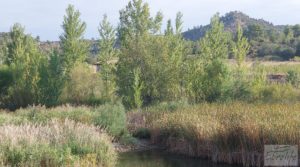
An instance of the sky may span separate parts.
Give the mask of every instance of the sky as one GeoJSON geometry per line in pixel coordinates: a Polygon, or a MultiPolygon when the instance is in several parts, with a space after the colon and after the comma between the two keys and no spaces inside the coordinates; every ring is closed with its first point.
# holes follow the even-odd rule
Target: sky
{"type": "MultiPolygon", "coordinates": [[[[41,40],[58,40],[59,36],[62,32],[61,26],[66,7],[70,4],[72,4],[80,11],[82,15],[81,19],[87,23],[87,29],[85,34],[85,38],[89,39],[93,38],[97,39],[99,35],[98,34],[97,28],[104,14],[107,14],[110,21],[114,26],[118,26],[119,10],[124,8],[129,1],[127,0],[0,0],[0,32],[8,32],[14,23],[20,23],[26,28],[26,32],[35,36],[39,35],[41,40]]],[[[260,19],[262,18],[277,25],[296,24],[300,24],[300,0],[143,0],[149,4],[152,15],[159,11],[163,12],[164,16],[164,23],[169,19],[174,19],[178,11],[183,12],[184,30],[196,26],[208,24],[212,15],[218,12],[222,15],[230,11],[240,11],[252,17],[260,19]]]]}

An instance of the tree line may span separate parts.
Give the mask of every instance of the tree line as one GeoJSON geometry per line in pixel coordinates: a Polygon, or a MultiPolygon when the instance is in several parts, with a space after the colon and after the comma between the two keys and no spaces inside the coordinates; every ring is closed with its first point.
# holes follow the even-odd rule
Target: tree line
{"type": "Polygon", "coordinates": [[[251,89],[261,82],[249,83],[244,74],[244,60],[250,49],[248,40],[243,34],[243,29],[239,25],[237,33],[233,35],[225,31],[218,14],[214,15],[211,20],[211,27],[206,33],[204,37],[197,42],[199,48],[194,55],[190,55],[192,48],[190,42],[184,40],[182,33],[183,17],[182,13],[178,12],[175,20],[168,20],[166,29],[162,31],[163,15],[160,11],[151,17],[149,6],[141,0],[131,0],[125,8],[120,11],[120,21],[118,27],[113,27],[105,14],[99,25],[99,41],[98,45],[100,50],[97,60],[101,65],[100,73],[94,73],[86,61],[89,54],[89,46],[83,36],[86,28],[86,23],[80,19],[80,12],[70,5],[66,10],[62,26],[64,32],[60,37],[60,50],[54,50],[48,54],[41,52],[37,41],[31,35],[26,35],[25,30],[20,24],[16,24],[12,27],[8,38],[1,49],[0,82],[0,107],[14,109],[31,105],[45,105],[49,107],[67,103],[78,105],[95,105],[110,102],[122,101],[126,108],[137,108],[165,101],[173,101],[186,100],[192,103],[222,101],[227,100],[242,99],[251,95],[251,89]],[[232,54],[236,60],[237,68],[231,69],[225,60],[232,54]],[[114,59],[118,59],[118,63],[109,63],[114,59]],[[117,40],[120,47],[115,47],[117,40]]]}

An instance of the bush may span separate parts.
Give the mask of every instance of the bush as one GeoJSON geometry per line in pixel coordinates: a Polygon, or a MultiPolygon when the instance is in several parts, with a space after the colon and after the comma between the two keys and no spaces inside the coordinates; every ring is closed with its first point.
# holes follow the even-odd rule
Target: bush
{"type": "Polygon", "coordinates": [[[287,73],[287,82],[291,84],[292,85],[297,88],[299,87],[300,79],[300,75],[297,71],[291,70],[290,69],[287,73]]]}
{"type": "Polygon", "coordinates": [[[0,66],[0,77],[1,75],[0,80],[0,107],[8,107],[6,101],[7,96],[8,94],[8,90],[13,81],[13,74],[10,68],[6,66],[0,66]]]}
{"type": "Polygon", "coordinates": [[[97,99],[101,99],[101,82],[100,78],[97,73],[94,73],[92,69],[86,64],[78,63],[71,70],[62,93],[61,98],[62,103],[69,103],[78,105],[83,104],[94,104],[98,102],[101,104],[103,102],[100,100],[95,100],[97,99]]]}
{"type": "Polygon", "coordinates": [[[107,129],[108,133],[116,137],[119,137],[126,133],[126,116],[124,107],[120,104],[115,105],[109,104],[107,104],[96,108],[95,111],[96,112],[98,116],[94,118],[94,122],[96,126],[101,126],[107,129]]]}
{"type": "Polygon", "coordinates": [[[272,85],[267,85],[261,89],[259,93],[262,101],[265,102],[291,102],[297,100],[298,98],[297,92],[295,92],[295,89],[289,84],[283,84],[285,85],[279,84],[270,84],[272,85]]]}

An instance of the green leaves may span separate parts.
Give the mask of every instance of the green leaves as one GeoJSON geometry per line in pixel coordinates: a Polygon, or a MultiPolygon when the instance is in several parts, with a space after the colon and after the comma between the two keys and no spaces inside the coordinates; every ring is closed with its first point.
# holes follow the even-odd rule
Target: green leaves
{"type": "Polygon", "coordinates": [[[84,40],[83,36],[86,28],[86,23],[80,20],[80,13],[77,9],[76,11],[73,5],[69,5],[67,9],[66,10],[66,14],[64,17],[64,19],[62,27],[64,31],[64,32],[60,37],[62,50],[63,50],[63,60],[65,68],[66,71],[70,71],[70,70],[74,65],[77,62],[82,62],[86,59],[89,49],[87,44],[84,40]]]}
{"type": "Polygon", "coordinates": [[[114,99],[116,88],[115,77],[115,73],[116,67],[114,61],[118,59],[118,53],[116,49],[114,47],[116,40],[115,30],[111,24],[109,23],[106,15],[104,15],[103,19],[99,26],[98,30],[100,35],[100,40],[99,44],[100,52],[98,59],[100,64],[101,64],[101,69],[100,71],[103,82],[104,90],[103,95],[104,93],[104,99],[110,101],[114,99]]]}
{"type": "Polygon", "coordinates": [[[250,48],[250,46],[248,42],[247,38],[243,37],[243,31],[239,23],[238,26],[236,38],[234,43],[233,44],[232,51],[236,60],[238,67],[240,68],[242,64],[245,60],[246,57],[249,52],[250,48]]]}

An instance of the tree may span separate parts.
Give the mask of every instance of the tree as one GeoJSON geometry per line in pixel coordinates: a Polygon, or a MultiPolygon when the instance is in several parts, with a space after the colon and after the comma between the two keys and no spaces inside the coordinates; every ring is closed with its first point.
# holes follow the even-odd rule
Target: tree
{"type": "Polygon", "coordinates": [[[59,104],[59,99],[63,89],[65,83],[65,79],[63,73],[63,64],[62,59],[58,51],[54,50],[50,55],[49,57],[49,61],[45,61],[42,65],[40,72],[41,79],[39,83],[41,91],[41,93],[39,99],[40,103],[45,105],[49,107],[52,106],[59,104]]]}
{"type": "Polygon", "coordinates": [[[40,92],[39,86],[40,76],[40,68],[43,61],[45,61],[44,57],[38,49],[38,46],[35,40],[31,36],[25,35],[23,27],[19,24],[15,24],[12,28],[10,34],[11,40],[6,44],[7,51],[5,57],[6,63],[12,71],[13,77],[13,84],[9,87],[8,92],[8,96],[6,102],[8,108],[15,109],[21,107],[25,107],[28,105],[37,104],[40,92]]]}
{"type": "Polygon", "coordinates": [[[132,106],[134,99],[134,92],[133,88],[134,82],[134,69],[140,69],[141,71],[140,78],[145,84],[141,97],[143,98],[144,103],[151,101],[158,96],[157,86],[152,84],[156,81],[155,73],[153,73],[155,63],[158,59],[154,53],[158,52],[160,47],[158,43],[160,37],[152,36],[159,32],[161,24],[162,18],[162,14],[158,13],[154,18],[150,16],[150,10],[147,3],[145,3],[141,0],[133,0],[128,3],[125,9],[120,11],[120,24],[118,29],[118,33],[121,44],[121,52],[117,68],[117,84],[119,89],[118,92],[122,97],[123,103],[127,107],[135,107],[132,106]],[[154,51],[153,48],[157,48],[154,51]]]}
{"type": "Polygon", "coordinates": [[[76,62],[82,62],[86,59],[88,52],[88,46],[86,42],[84,41],[83,37],[86,27],[86,26],[85,22],[82,22],[80,18],[80,12],[77,10],[75,10],[74,6],[71,5],[70,4],[66,10],[66,14],[64,17],[64,19],[62,27],[64,31],[64,32],[60,37],[60,42],[63,53],[62,54],[63,61],[65,69],[68,73],[71,70],[76,62]]]}
{"type": "Polygon", "coordinates": [[[192,64],[190,68],[192,72],[191,73],[189,79],[189,86],[192,91],[194,97],[196,102],[204,100],[210,102],[218,100],[222,95],[224,88],[226,84],[226,80],[228,77],[228,69],[226,63],[224,62],[228,57],[229,40],[229,36],[224,30],[224,25],[220,22],[218,14],[211,19],[211,26],[210,30],[206,33],[204,38],[200,40],[200,55],[192,64]]]}
{"type": "Polygon", "coordinates": [[[241,68],[243,62],[244,62],[247,55],[250,49],[250,46],[248,42],[247,38],[243,37],[243,31],[239,23],[238,25],[237,32],[235,42],[233,45],[232,51],[236,60],[239,69],[240,68],[241,68]]]}
{"type": "Polygon", "coordinates": [[[256,40],[264,38],[264,32],[262,26],[257,24],[252,24],[254,25],[249,25],[247,29],[247,33],[246,33],[248,38],[252,40],[256,40]]]}
{"type": "Polygon", "coordinates": [[[295,55],[298,56],[300,56],[300,43],[299,41],[296,47],[296,51],[295,55]]]}
{"type": "Polygon", "coordinates": [[[69,74],[68,80],[65,84],[61,95],[60,98],[63,103],[69,103],[79,105],[85,104],[89,104],[90,105],[94,103],[98,103],[99,102],[94,100],[98,100],[101,95],[101,84],[97,74],[93,73],[93,70],[89,67],[87,63],[80,63],[78,62],[74,65],[77,67],[72,68],[69,74]]]}
{"type": "Polygon", "coordinates": [[[284,30],[285,37],[285,41],[286,43],[290,43],[291,41],[294,37],[294,33],[292,28],[290,27],[286,27],[284,30]]]}
{"type": "Polygon", "coordinates": [[[293,25],[293,29],[292,27],[294,34],[295,39],[296,38],[300,37],[300,25],[298,24],[294,26],[293,25]]]}
{"type": "Polygon", "coordinates": [[[115,76],[115,72],[116,68],[115,64],[113,61],[117,60],[117,52],[115,48],[114,47],[116,41],[115,30],[112,25],[108,22],[107,17],[105,14],[101,23],[98,30],[100,35],[100,39],[99,46],[100,50],[99,59],[98,57],[100,64],[101,62],[101,77],[103,81],[104,91],[104,98],[107,100],[112,100],[116,90],[115,76]]]}

